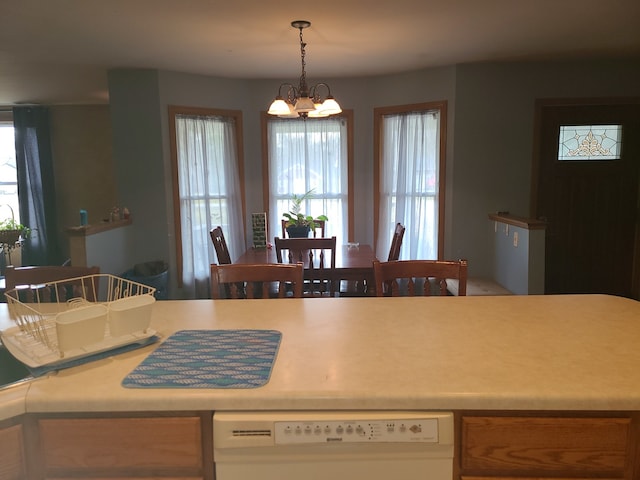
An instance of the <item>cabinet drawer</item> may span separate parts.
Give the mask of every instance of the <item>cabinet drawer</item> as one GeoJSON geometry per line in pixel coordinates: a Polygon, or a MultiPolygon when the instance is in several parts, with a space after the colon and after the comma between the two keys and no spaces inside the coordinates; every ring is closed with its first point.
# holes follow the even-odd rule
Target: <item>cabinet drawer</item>
{"type": "Polygon", "coordinates": [[[467,416],[462,419],[461,462],[462,472],[479,476],[506,475],[528,476],[547,475],[561,476],[596,475],[623,478],[625,473],[631,422],[630,418],[488,417],[467,416]]]}
{"type": "Polygon", "coordinates": [[[151,418],[70,418],[38,419],[38,426],[46,471],[69,471],[89,469],[127,469],[187,468],[200,472],[203,464],[202,455],[202,437],[199,417],[155,417],[151,418]]]}
{"type": "Polygon", "coordinates": [[[8,480],[17,480],[26,478],[25,459],[23,445],[23,436],[22,425],[15,425],[0,429],[0,478],[8,480]]]}

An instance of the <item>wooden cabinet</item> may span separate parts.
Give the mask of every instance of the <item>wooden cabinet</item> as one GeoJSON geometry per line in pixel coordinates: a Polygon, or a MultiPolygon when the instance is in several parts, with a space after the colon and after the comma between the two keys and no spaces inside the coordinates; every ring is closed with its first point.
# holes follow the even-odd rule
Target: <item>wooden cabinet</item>
{"type": "Polygon", "coordinates": [[[529,416],[502,416],[462,415],[460,425],[460,453],[459,458],[460,478],[464,480],[531,478],[575,479],[584,478],[633,479],[633,463],[635,452],[632,418],[624,415],[617,417],[529,416]]]}
{"type": "Polygon", "coordinates": [[[153,415],[148,416],[107,414],[100,416],[65,416],[55,417],[39,416],[34,419],[33,424],[38,442],[40,470],[38,478],[54,479],[83,477],[152,479],[180,480],[213,479],[213,462],[211,452],[211,413],[197,414],[167,414],[163,416],[153,415]]]}
{"type": "Polygon", "coordinates": [[[27,478],[24,445],[24,441],[23,426],[19,423],[11,421],[0,422],[0,478],[4,480],[21,480],[27,478]]]}

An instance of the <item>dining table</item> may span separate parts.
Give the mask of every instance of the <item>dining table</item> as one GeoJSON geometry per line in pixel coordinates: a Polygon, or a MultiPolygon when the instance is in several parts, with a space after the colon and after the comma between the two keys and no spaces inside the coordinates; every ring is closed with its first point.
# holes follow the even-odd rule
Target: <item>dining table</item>
{"type": "MultiPolygon", "coordinates": [[[[340,296],[370,296],[375,295],[373,268],[373,263],[377,258],[371,245],[356,243],[336,245],[336,264],[333,281],[339,286],[338,290],[340,296]]],[[[249,248],[233,263],[242,264],[261,264],[278,263],[275,249],[272,245],[264,248],[249,248]]]]}

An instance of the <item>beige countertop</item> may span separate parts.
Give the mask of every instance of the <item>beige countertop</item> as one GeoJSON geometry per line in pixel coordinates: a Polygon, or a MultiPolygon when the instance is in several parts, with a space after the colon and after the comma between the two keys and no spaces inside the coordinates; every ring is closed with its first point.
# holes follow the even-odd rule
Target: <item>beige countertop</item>
{"type": "Polygon", "coordinates": [[[588,410],[640,410],[640,302],[611,296],[596,295],[588,296],[484,296],[416,298],[344,298],[328,299],[156,301],[151,325],[164,338],[181,329],[276,329],[284,334],[269,384],[256,389],[131,389],[120,386],[122,381],[158,344],[68,369],[14,390],[0,392],[0,419],[16,415],[21,408],[28,412],[157,411],[165,410],[414,409],[588,410]]]}

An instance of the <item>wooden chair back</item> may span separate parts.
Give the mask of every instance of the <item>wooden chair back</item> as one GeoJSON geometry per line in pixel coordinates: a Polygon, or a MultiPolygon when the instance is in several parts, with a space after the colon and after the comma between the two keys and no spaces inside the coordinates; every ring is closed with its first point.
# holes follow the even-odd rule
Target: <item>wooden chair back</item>
{"type": "Polygon", "coordinates": [[[336,236],[328,238],[274,238],[277,263],[302,263],[305,269],[304,275],[305,279],[305,296],[335,296],[336,269],[336,236]]]}
{"type": "MultiPolygon", "coordinates": [[[[318,237],[318,231],[321,238],[325,237],[325,225],[326,221],[322,220],[315,220],[316,228],[312,229],[313,237],[316,238],[318,237]]],[[[281,227],[282,233],[281,238],[287,238],[288,236],[286,229],[287,220],[281,219],[281,227]]]]}
{"type": "Polygon", "coordinates": [[[458,295],[466,296],[467,274],[467,260],[451,261],[423,260],[404,260],[385,262],[375,261],[373,265],[376,292],[376,296],[413,296],[448,295],[446,279],[458,279],[458,295]]]}
{"type": "Polygon", "coordinates": [[[405,231],[405,227],[401,223],[397,223],[393,235],[392,240],[388,257],[387,261],[395,261],[399,260],[400,251],[405,231]]]}
{"type": "Polygon", "coordinates": [[[289,265],[271,264],[235,264],[221,265],[211,264],[211,295],[213,299],[227,298],[232,299],[246,299],[280,297],[302,298],[304,276],[302,264],[289,265]]]}
{"type": "Polygon", "coordinates": [[[232,264],[231,260],[230,255],[223,232],[221,227],[219,226],[210,231],[210,236],[213,243],[217,258],[220,265],[227,264],[232,264]]]}
{"type": "Polygon", "coordinates": [[[83,281],[81,277],[100,274],[100,268],[96,266],[89,267],[69,266],[29,266],[21,267],[7,266],[5,270],[5,292],[16,289],[21,301],[32,302],[37,297],[40,302],[65,301],[77,297],[82,297],[90,301],[96,301],[97,293],[97,279],[90,281],[83,281]],[[62,280],[70,280],[56,289],[46,286],[47,283],[60,281],[62,280]]]}

